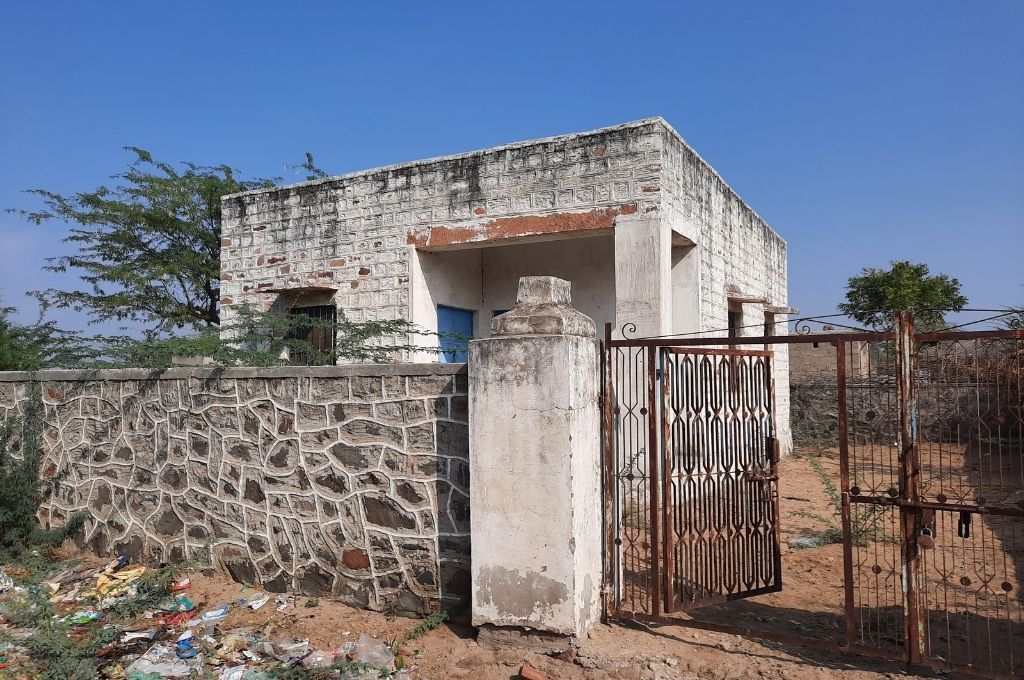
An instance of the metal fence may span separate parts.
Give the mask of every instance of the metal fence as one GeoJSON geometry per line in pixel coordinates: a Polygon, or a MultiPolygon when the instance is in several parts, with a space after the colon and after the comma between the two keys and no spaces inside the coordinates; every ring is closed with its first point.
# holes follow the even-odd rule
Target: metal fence
{"type": "Polygon", "coordinates": [[[607,328],[603,357],[606,610],[610,618],[690,625],[808,644],[821,644],[904,660],[910,664],[962,669],[987,676],[1020,677],[1024,672],[1024,411],[1024,332],[1014,331],[915,333],[910,315],[901,314],[893,332],[730,338],[663,338],[613,339],[607,328]],[[779,592],[786,580],[779,544],[778,463],[771,364],[774,345],[813,342],[835,349],[836,442],[842,535],[842,622],[834,636],[825,630],[787,635],[717,624],[711,617],[690,615],[698,608],[779,592]]]}

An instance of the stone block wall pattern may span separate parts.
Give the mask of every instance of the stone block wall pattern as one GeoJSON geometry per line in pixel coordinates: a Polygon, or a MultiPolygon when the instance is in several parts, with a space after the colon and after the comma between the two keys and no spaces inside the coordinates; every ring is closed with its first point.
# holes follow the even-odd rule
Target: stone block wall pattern
{"type": "Polygon", "coordinates": [[[463,154],[394,165],[300,184],[225,196],[222,201],[224,219],[221,270],[222,317],[231,320],[242,303],[270,310],[280,295],[271,291],[288,288],[319,287],[337,290],[332,299],[351,321],[411,318],[411,272],[416,250],[542,236],[556,232],[581,233],[612,229],[616,216],[659,211],[658,181],[661,162],[661,122],[652,119],[591,132],[534,140],[463,154]]]}
{"type": "Polygon", "coordinates": [[[158,373],[140,370],[68,371],[0,374],[0,418],[22,415],[32,382],[39,382],[45,420],[43,475],[56,479],[55,491],[39,512],[44,525],[59,525],[75,512],[88,513],[83,541],[100,554],[122,553],[142,562],[210,560],[237,579],[272,591],[335,596],[354,606],[417,615],[469,601],[469,511],[467,377],[463,364],[398,364],[394,365],[266,369],[172,369],[158,373]]]}

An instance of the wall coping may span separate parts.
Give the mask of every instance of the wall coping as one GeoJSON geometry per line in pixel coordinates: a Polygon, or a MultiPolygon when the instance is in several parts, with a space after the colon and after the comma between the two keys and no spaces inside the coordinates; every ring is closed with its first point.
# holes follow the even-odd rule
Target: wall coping
{"type": "Polygon", "coordinates": [[[662,116],[654,116],[618,124],[587,130],[516,141],[460,153],[448,154],[421,159],[383,165],[336,175],[280,185],[261,187],[223,195],[220,200],[227,201],[255,195],[301,189],[408,168],[434,165],[447,162],[456,161],[491,153],[498,153],[533,146],[560,143],[582,138],[653,125],[661,125],[669,129],[682,141],[681,137],[662,116]]]}
{"type": "Polygon", "coordinates": [[[267,378],[381,376],[453,375],[466,372],[466,363],[394,363],[390,364],[351,364],[332,366],[235,367],[177,367],[165,369],[128,368],[124,369],[46,369],[38,371],[0,371],[0,383],[20,382],[79,381],[130,381],[198,378],[267,378]]]}

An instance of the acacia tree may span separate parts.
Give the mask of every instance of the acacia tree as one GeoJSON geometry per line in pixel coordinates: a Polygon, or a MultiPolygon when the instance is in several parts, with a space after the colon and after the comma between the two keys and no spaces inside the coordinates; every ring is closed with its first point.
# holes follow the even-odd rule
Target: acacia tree
{"type": "Polygon", "coordinates": [[[52,366],[78,365],[90,359],[94,352],[91,346],[81,338],[78,333],[61,329],[55,321],[38,320],[35,324],[18,324],[9,317],[15,310],[10,307],[0,307],[0,371],[30,371],[52,366]]]}
{"type": "Polygon", "coordinates": [[[225,165],[205,166],[185,162],[180,168],[154,159],[144,148],[125,147],[134,157],[124,172],[115,176],[116,186],[102,185],[93,190],[66,195],[43,189],[28,191],[41,199],[45,207],[38,211],[16,211],[36,224],[57,219],[74,225],[63,241],[76,246],[78,253],[49,259],[45,269],[55,272],[76,271],[85,285],[82,289],[65,290],[54,288],[33,292],[45,307],[69,308],[90,313],[93,322],[122,321],[141,323],[153,331],[162,332],[186,327],[200,329],[220,324],[218,308],[221,240],[221,195],[269,185],[269,179],[239,179],[233,169],[225,165]]]}
{"type": "MultiPolygon", "coordinates": [[[[218,310],[222,219],[220,198],[225,194],[273,185],[272,179],[240,179],[228,165],[204,166],[184,162],[180,168],[155,160],[149,152],[136,147],[125,147],[134,155],[126,171],[114,177],[117,185],[66,195],[42,189],[30,190],[45,203],[42,211],[15,211],[37,224],[56,219],[73,225],[65,241],[76,246],[78,253],[49,259],[45,269],[56,272],[77,272],[85,286],[69,290],[54,288],[33,292],[44,307],[68,308],[89,313],[93,322],[118,321],[144,325],[143,338],[130,335],[88,337],[59,330],[53,321],[17,329],[19,361],[39,366],[134,366],[160,368],[171,365],[175,356],[202,356],[221,365],[271,365],[285,362],[287,356],[302,356],[318,364],[337,359],[383,360],[399,352],[420,349],[394,340],[418,331],[404,319],[355,323],[343,318],[326,323],[286,314],[245,310],[229,328],[222,325],[218,310]],[[326,354],[290,331],[315,325],[329,324],[336,345],[326,354]]],[[[303,162],[291,168],[305,172],[307,180],[327,177],[307,151],[303,162]]],[[[0,362],[4,361],[2,340],[5,326],[0,322],[0,362]]]]}
{"type": "Polygon", "coordinates": [[[967,303],[967,298],[961,294],[961,285],[959,280],[944,274],[930,275],[928,266],[907,261],[893,261],[889,269],[865,268],[859,276],[851,277],[848,281],[846,301],[838,306],[841,312],[875,329],[884,330],[892,327],[894,313],[898,311],[909,311],[913,314],[916,326],[924,330],[936,330],[943,327],[946,312],[960,311],[967,303]]]}

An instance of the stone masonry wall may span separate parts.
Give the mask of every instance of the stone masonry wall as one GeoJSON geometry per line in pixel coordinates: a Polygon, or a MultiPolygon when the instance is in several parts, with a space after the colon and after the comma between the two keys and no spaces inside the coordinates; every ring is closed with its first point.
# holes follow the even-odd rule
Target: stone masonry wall
{"type": "Polygon", "coordinates": [[[60,525],[75,511],[88,513],[83,541],[101,554],[122,553],[146,562],[211,559],[238,580],[258,584],[271,592],[296,591],[313,595],[333,595],[356,606],[418,615],[469,600],[469,537],[467,376],[461,364],[396,365],[269,369],[173,369],[156,374],[139,370],[0,373],[0,419],[23,414],[31,380],[39,381],[45,416],[43,476],[57,478],[55,492],[39,513],[45,525],[60,525]]]}

